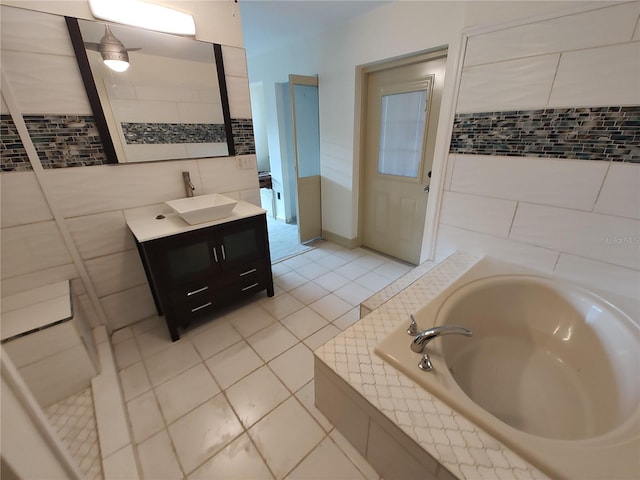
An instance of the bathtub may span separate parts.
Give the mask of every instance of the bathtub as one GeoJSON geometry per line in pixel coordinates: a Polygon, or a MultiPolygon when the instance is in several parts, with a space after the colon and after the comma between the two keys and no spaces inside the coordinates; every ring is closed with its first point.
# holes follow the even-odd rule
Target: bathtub
{"type": "Polygon", "coordinates": [[[415,382],[512,449],[552,478],[640,478],[640,328],[630,317],[598,295],[577,286],[490,258],[483,258],[414,315],[420,330],[441,325],[460,325],[473,330],[473,336],[449,335],[436,338],[425,347],[434,369],[426,372],[417,367],[423,355],[410,350],[411,338],[406,331],[408,325],[401,325],[376,346],[375,353],[415,382]]]}

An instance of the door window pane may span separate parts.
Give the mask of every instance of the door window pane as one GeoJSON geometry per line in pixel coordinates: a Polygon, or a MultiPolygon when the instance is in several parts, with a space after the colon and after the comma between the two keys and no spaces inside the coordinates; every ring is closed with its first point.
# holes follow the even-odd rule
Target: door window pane
{"type": "Polygon", "coordinates": [[[382,174],[417,178],[419,173],[427,112],[427,90],[382,96],[378,172],[382,174]]]}

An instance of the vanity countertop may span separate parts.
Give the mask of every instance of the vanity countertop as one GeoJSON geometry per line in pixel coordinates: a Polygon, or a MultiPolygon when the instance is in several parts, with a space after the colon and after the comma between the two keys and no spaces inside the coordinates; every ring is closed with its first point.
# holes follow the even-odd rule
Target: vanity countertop
{"type": "Polygon", "coordinates": [[[165,204],[161,204],[125,210],[124,213],[126,222],[129,228],[140,243],[147,241],[196,230],[266,213],[266,210],[244,201],[238,201],[230,216],[210,222],[193,225],[188,224],[165,204]],[[165,218],[156,219],[160,214],[165,218]]]}

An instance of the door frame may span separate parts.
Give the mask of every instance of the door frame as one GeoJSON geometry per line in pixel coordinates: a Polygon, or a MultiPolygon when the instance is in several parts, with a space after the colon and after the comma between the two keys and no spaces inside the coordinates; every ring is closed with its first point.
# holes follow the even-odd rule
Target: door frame
{"type": "MultiPolygon", "coordinates": [[[[453,108],[457,86],[453,80],[458,78],[460,51],[452,51],[445,45],[431,49],[356,67],[356,84],[355,107],[356,124],[354,132],[354,159],[356,163],[354,185],[358,189],[357,198],[357,244],[362,245],[364,221],[365,160],[367,100],[368,90],[368,75],[374,72],[447,56],[444,87],[441,102],[440,113],[437,124],[437,135],[435,145],[429,196],[420,256],[420,263],[434,258],[438,219],[445,176],[445,170],[455,112],[453,108]]],[[[462,50],[463,45],[458,45],[458,50],[462,50]]]]}
{"type": "MultiPolygon", "coordinates": [[[[290,99],[293,153],[294,161],[293,163],[295,176],[296,202],[296,221],[298,228],[298,239],[299,243],[307,243],[322,237],[322,219],[321,182],[322,176],[320,172],[317,176],[317,181],[312,177],[299,177],[299,171],[298,138],[296,118],[296,111],[294,89],[296,85],[317,87],[315,88],[319,90],[319,85],[318,76],[295,74],[289,74],[288,79],[290,99]],[[300,184],[312,186],[317,183],[318,193],[318,203],[319,211],[315,212],[319,223],[319,235],[316,237],[303,239],[303,231],[301,227],[300,188],[300,184]]],[[[306,213],[310,214],[307,203],[306,213]]],[[[318,141],[320,137],[320,133],[318,130],[318,141]]]]}

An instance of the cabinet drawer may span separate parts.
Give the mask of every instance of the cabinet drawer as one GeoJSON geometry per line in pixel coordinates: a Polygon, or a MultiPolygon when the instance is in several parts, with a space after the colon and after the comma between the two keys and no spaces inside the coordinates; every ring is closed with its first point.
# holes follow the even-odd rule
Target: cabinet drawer
{"type": "Polygon", "coordinates": [[[232,283],[241,282],[246,282],[250,280],[255,278],[262,277],[266,270],[265,261],[260,261],[249,264],[243,266],[243,267],[234,269],[228,273],[227,277],[228,281],[232,283]]]}
{"type": "Polygon", "coordinates": [[[173,311],[177,318],[180,319],[180,323],[184,324],[190,321],[192,317],[194,317],[202,313],[208,312],[221,306],[222,302],[218,300],[215,295],[206,295],[186,302],[178,303],[174,303],[172,306],[173,311]]]}
{"type": "Polygon", "coordinates": [[[255,272],[238,280],[224,289],[225,295],[237,298],[257,292],[267,288],[268,284],[267,276],[264,271],[262,272],[255,272]]]}
{"type": "Polygon", "coordinates": [[[203,298],[210,297],[214,291],[214,287],[208,281],[202,280],[203,281],[193,282],[181,287],[172,289],[169,292],[169,298],[172,303],[178,303],[198,301],[203,298]]]}

